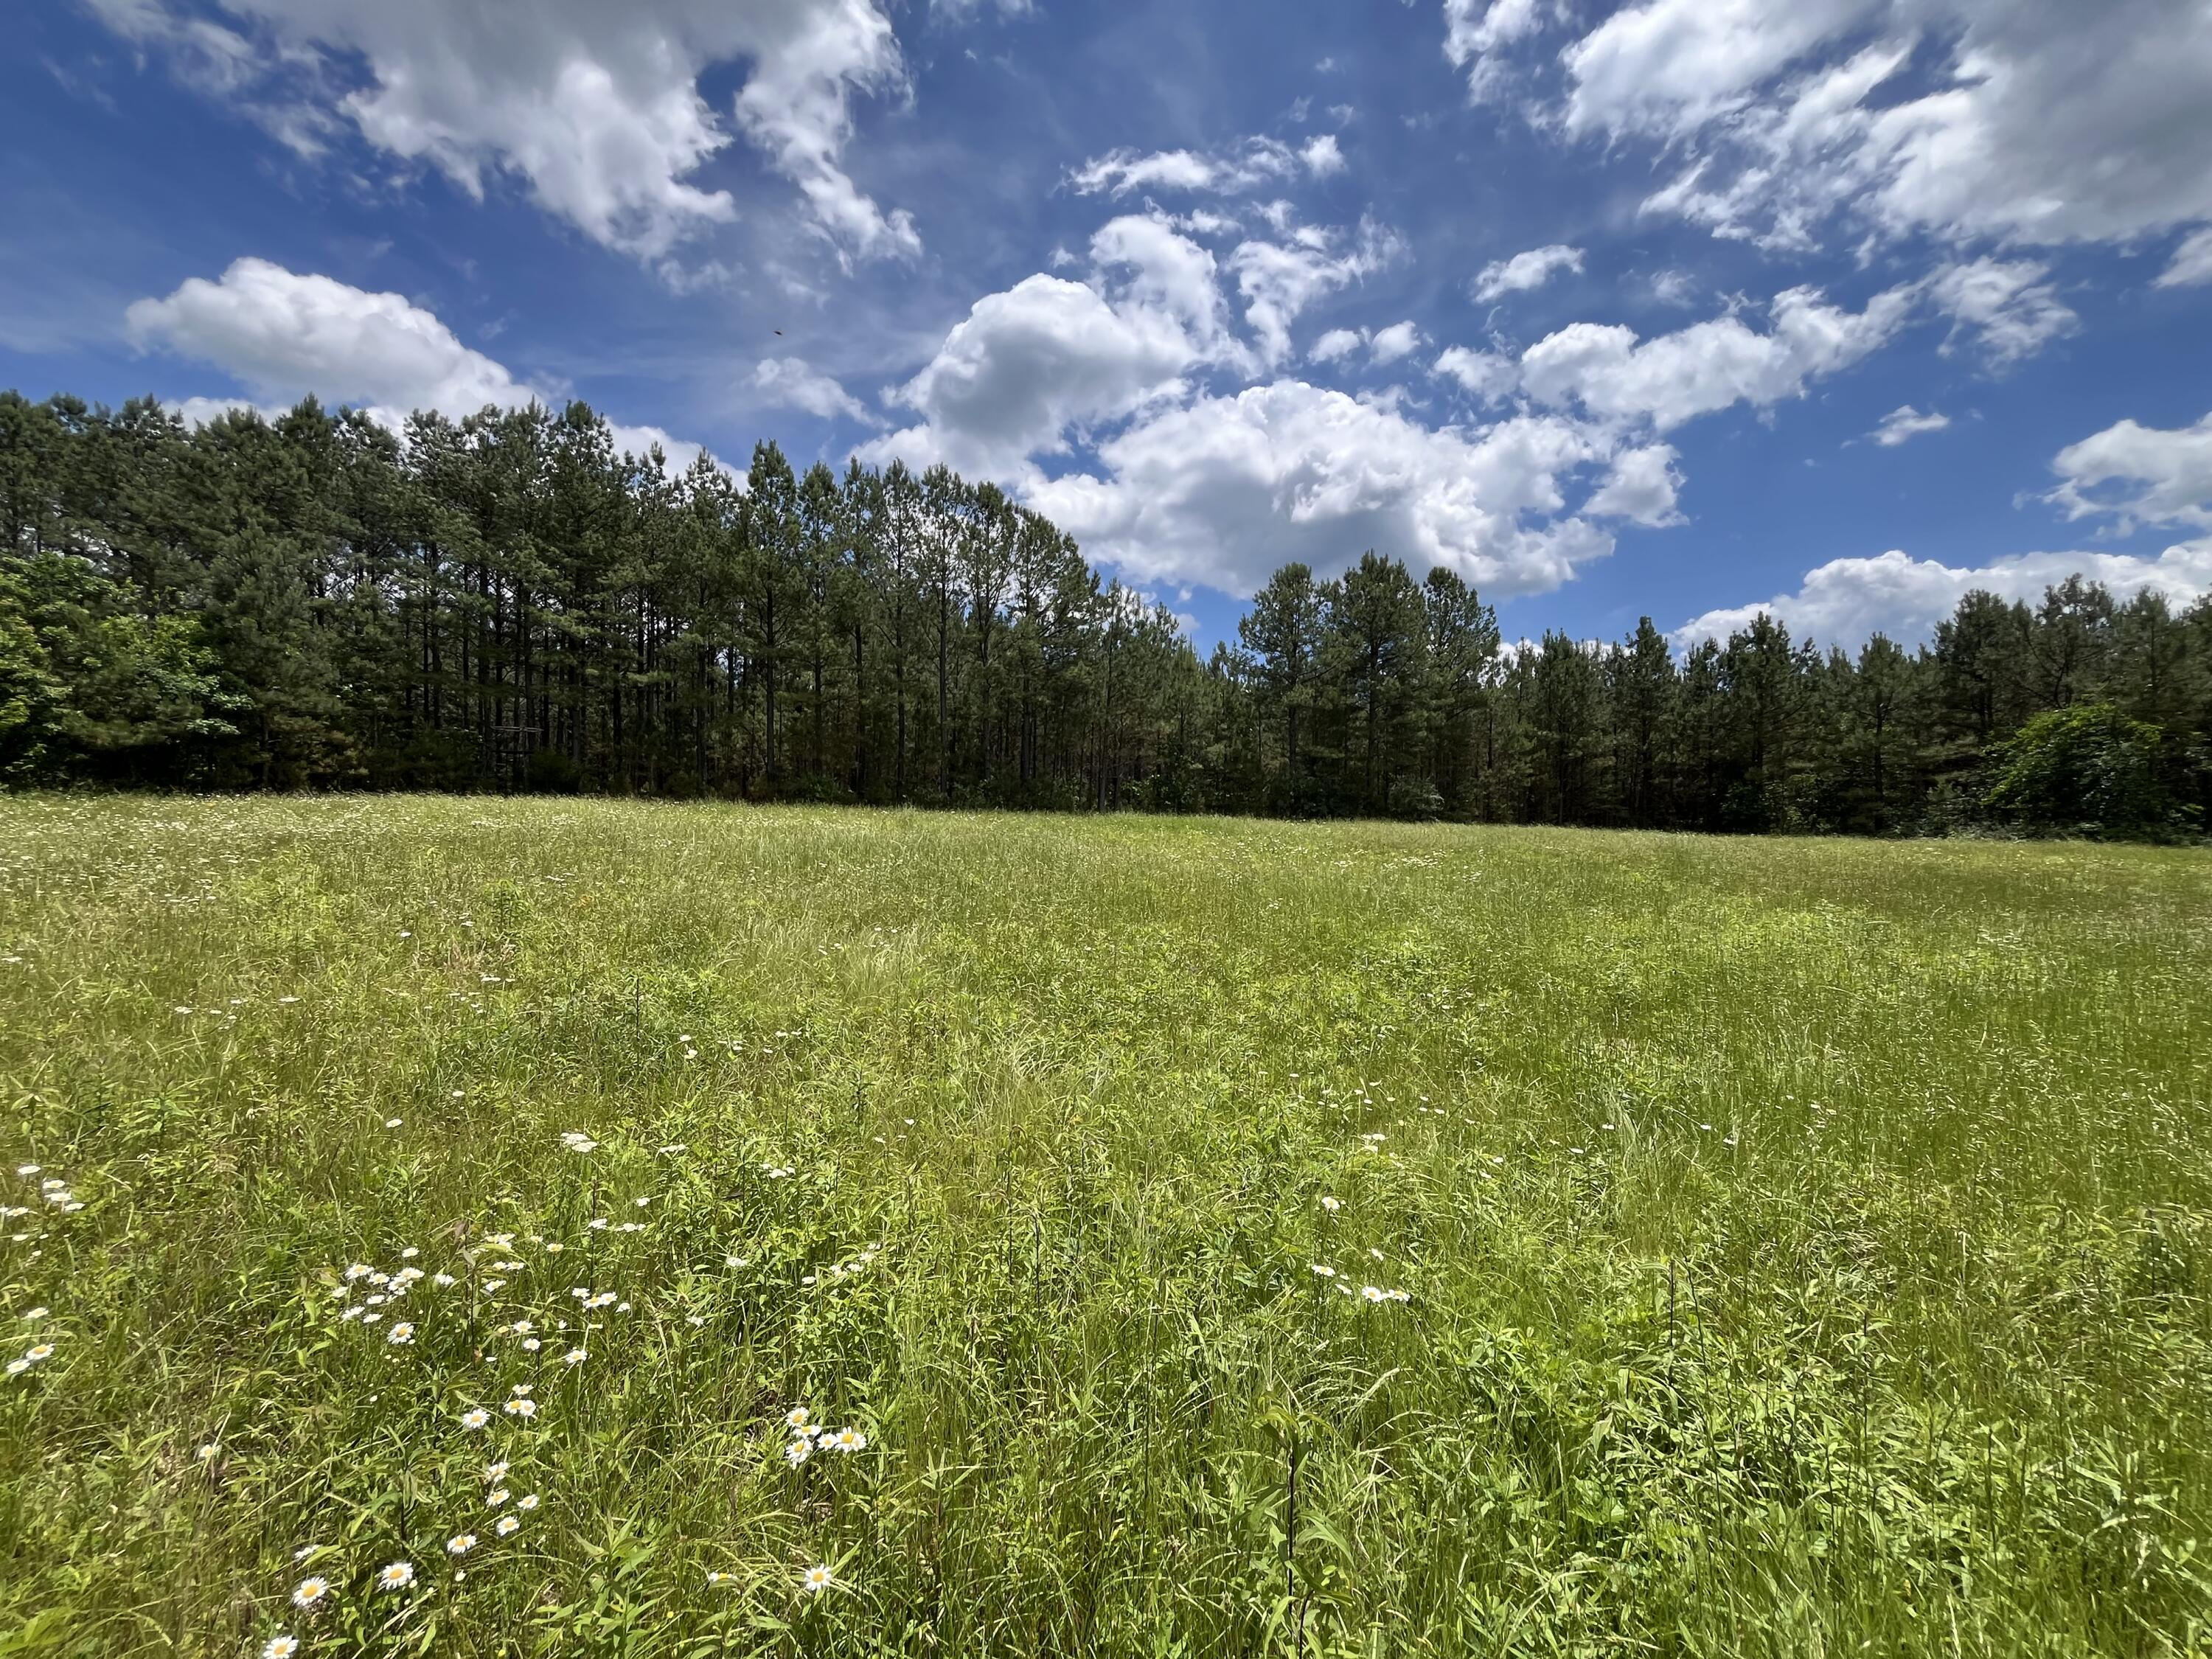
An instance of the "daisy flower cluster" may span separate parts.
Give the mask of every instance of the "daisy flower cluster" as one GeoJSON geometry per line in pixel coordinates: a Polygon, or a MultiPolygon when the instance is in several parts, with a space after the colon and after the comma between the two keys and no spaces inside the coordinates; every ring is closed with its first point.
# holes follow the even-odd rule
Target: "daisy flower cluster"
{"type": "MultiPolygon", "coordinates": [[[[384,1325],[397,1314],[416,1285],[429,1276],[425,1270],[412,1264],[420,1250],[410,1246],[401,1252],[402,1265],[388,1273],[364,1261],[353,1261],[341,1273],[327,1279],[331,1299],[343,1304],[338,1316],[341,1322],[358,1322],[366,1328],[384,1325]]],[[[396,1318],[384,1333],[384,1339],[390,1346],[407,1346],[413,1341],[417,1328],[413,1322],[396,1318]]],[[[451,1275],[440,1273],[435,1280],[441,1289],[457,1283],[451,1275]]]]}
{"type": "Polygon", "coordinates": [[[866,1434],[852,1425],[832,1431],[814,1421],[810,1409],[801,1405],[787,1413],[783,1423],[792,1437],[783,1451],[787,1462],[794,1469],[806,1463],[819,1450],[848,1455],[865,1449],[868,1443],[866,1434]]]}

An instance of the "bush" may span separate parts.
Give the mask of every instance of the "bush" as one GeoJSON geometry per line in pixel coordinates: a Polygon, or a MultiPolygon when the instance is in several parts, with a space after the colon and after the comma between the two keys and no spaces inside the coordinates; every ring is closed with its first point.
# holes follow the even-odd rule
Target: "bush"
{"type": "Polygon", "coordinates": [[[1983,798],[1985,809],[2032,833],[2071,833],[2095,837],[2142,838],[2180,828],[2180,818],[2161,781],[2161,727],[2130,719],[2110,703],[2090,703],[2040,714],[1992,751],[1993,783],[1983,798]]]}

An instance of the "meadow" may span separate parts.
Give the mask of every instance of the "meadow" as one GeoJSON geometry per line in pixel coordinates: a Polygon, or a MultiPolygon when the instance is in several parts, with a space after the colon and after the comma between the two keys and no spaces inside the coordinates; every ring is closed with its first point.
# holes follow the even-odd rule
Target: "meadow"
{"type": "Polygon", "coordinates": [[[2212,1654],[2212,860],[2199,851],[2018,843],[1725,840],[1513,829],[1011,817],[486,799],[118,799],[0,798],[0,1655],[706,1655],[2212,1654]]]}

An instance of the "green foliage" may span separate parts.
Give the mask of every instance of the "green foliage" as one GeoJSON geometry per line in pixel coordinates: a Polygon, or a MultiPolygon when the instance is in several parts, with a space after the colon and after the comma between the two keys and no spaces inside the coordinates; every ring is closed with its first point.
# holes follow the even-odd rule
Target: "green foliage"
{"type": "Polygon", "coordinates": [[[2009,842],[1824,844],[1407,825],[1018,817],[526,799],[16,797],[0,802],[0,1360],[53,1348],[0,1384],[0,1653],[250,1655],[285,1631],[321,1656],[1374,1655],[2195,1655],[2212,1639],[2212,1146],[2204,1067],[2212,872],[2190,850],[2009,842]],[[868,1443],[787,1461],[793,1409],[868,1443]]]}
{"type": "Polygon", "coordinates": [[[2039,714],[1992,752],[1993,781],[1984,799],[1989,809],[2033,831],[2106,836],[2141,836],[2175,827],[2176,814],[2163,786],[2160,727],[2129,718],[2110,703],[2085,703],[2039,714]]]}
{"type": "MultiPolygon", "coordinates": [[[[1287,563],[1261,584],[1236,634],[1202,662],[1168,610],[1094,571],[1069,536],[995,487],[933,469],[795,467],[773,442],[756,447],[743,489],[708,458],[672,477],[656,459],[621,454],[608,425],[585,405],[410,418],[403,434],[310,401],[272,421],[239,412],[191,430],[148,399],[114,411],[0,392],[0,776],[248,788],[362,787],[1575,823],[1749,832],[1936,834],[1984,829],[1990,757],[2037,714],[2100,702],[2160,731],[2157,787],[2197,823],[2212,804],[2212,599],[2177,614],[2154,592],[2125,602],[2076,575],[2031,605],[1973,592],[1917,652],[1877,637],[1856,656],[1820,648],[1762,612],[1726,638],[1676,648],[1647,617],[1618,644],[1548,634],[1508,647],[1492,608],[1461,576],[1346,548],[1340,578],[1287,563]]],[[[2166,833],[2110,818],[2100,834],[2166,833]]]]}

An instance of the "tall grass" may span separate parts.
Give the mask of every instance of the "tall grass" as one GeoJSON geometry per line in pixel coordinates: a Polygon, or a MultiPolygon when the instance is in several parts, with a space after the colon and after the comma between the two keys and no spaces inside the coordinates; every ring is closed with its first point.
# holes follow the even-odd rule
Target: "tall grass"
{"type": "Polygon", "coordinates": [[[2212,1650],[2212,865],[2199,854],[2108,848],[1701,840],[1523,830],[1021,818],[477,800],[94,801],[0,801],[0,1358],[52,1350],[0,1382],[0,1653],[372,1654],[2201,1654],[2212,1650]],[[793,1433],[797,1409],[863,1449],[793,1433]]]}

